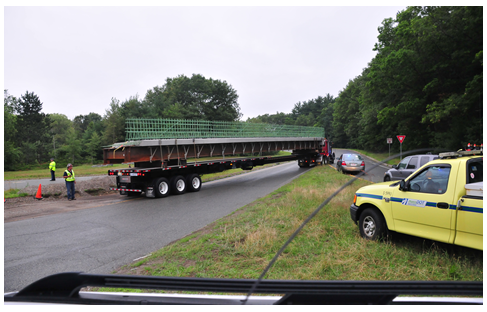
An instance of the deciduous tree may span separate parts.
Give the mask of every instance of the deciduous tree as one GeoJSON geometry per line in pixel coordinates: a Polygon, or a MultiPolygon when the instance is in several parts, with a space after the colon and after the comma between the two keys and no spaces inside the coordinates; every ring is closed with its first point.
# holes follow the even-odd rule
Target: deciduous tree
{"type": "Polygon", "coordinates": [[[192,119],[222,121],[236,121],[240,119],[242,115],[240,111],[237,92],[227,82],[205,77],[198,74],[193,74],[191,78],[181,75],[175,78],[167,78],[165,84],[161,87],[158,86],[148,91],[143,102],[152,116],[152,118],[173,118],[192,119]]]}

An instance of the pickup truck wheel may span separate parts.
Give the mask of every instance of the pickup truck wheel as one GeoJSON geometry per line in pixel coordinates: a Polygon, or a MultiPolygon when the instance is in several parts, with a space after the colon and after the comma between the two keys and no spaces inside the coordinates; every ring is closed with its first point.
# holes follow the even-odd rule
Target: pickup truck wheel
{"type": "Polygon", "coordinates": [[[386,225],[383,217],[376,209],[372,208],[367,208],[361,213],[359,221],[359,227],[361,236],[366,239],[371,240],[376,240],[383,237],[386,231],[386,225]]]}
{"type": "Polygon", "coordinates": [[[186,181],[183,176],[179,175],[174,177],[171,180],[171,187],[175,195],[184,194],[186,191],[186,181]]]}
{"type": "Polygon", "coordinates": [[[190,174],[186,177],[187,187],[188,191],[192,192],[196,192],[200,190],[201,188],[201,179],[198,174],[190,174]]]}
{"type": "Polygon", "coordinates": [[[167,197],[170,193],[170,184],[167,178],[162,177],[158,179],[157,178],[155,185],[155,196],[159,198],[167,197]]]}

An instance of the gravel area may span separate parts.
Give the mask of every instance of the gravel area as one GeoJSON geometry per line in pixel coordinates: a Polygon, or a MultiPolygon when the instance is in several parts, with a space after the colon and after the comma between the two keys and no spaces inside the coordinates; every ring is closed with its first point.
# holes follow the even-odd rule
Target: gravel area
{"type": "MultiPolygon", "coordinates": [[[[88,197],[96,195],[113,194],[118,193],[115,191],[110,191],[109,187],[115,187],[116,185],[115,178],[107,176],[105,177],[98,177],[85,181],[77,181],[75,188],[75,197],[88,197]]],[[[45,201],[66,200],[67,196],[66,186],[63,182],[51,185],[43,186],[41,190],[44,202],[45,201]]],[[[8,199],[5,204],[26,203],[33,202],[32,199],[36,194],[38,190],[38,186],[33,185],[20,190],[19,193],[27,193],[29,196],[8,199]]]]}

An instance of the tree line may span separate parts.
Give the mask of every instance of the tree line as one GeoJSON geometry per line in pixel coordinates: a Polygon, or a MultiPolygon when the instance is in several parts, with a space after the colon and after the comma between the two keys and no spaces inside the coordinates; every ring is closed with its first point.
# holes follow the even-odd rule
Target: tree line
{"type": "MultiPolygon", "coordinates": [[[[372,151],[387,151],[386,138],[406,135],[402,150],[429,147],[456,150],[470,143],[482,143],[483,136],[483,7],[439,7],[409,7],[392,18],[385,19],[379,27],[378,41],[373,48],[377,53],[360,75],[350,80],[336,98],[329,94],[295,104],[290,113],[278,112],[246,119],[251,122],[322,127],[334,146],[362,149],[372,151]]],[[[123,102],[113,97],[103,116],[95,113],[77,116],[72,120],[61,114],[42,114],[42,103],[37,95],[29,91],[17,98],[4,91],[4,158],[5,170],[15,170],[27,165],[46,162],[51,157],[71,163],[95,162],[102,159],[102,146],[125,140],[125,119],[130,118],[161,118],[236,121],[242,117],[236,91],[226,82],[193,73],[192,77],[180,76],[166,79],[165,83],[147,91],[143,100],[136,95],[123,102]]],[[[394,140],[392,150],[399,150],[399,144],[394,140]]]]}
{"type": "Polygon", "coordinates": [[[162,118],[237,121],[241,116],[237,92],[227,82],[204,77],[195,73],[191,78],[183,75],[173,78],[167,78],[164,84],[148,90],[143,100],[134,95],[124,102],[113,97],[103,116],[92,112],[87,115],[80,115],[71,120],[63,114],[43,114],[41,99],[33,92],[28,91],[18,98],[9,94],[8,90],[4,90],[4,170],[17,170],[47,162],[53,156],[57,162],[78,164],[83,163],[95,163],[103,160],[102,147],[118,142],[125,142],[125,119],[130,118],[162,118]]]}
{"type": "MultiPolygon", "coordinates": [[[[386,138],[393,138],[397,135],[407,135],[402,149],[431,148],[442,148],[453,150],[466,147],[467,143],[480,144],[483,140],[483,7],[448,7],[410,7],[398,13],[395,18],[386,18],[379,28],[378,42],[373,49],[378,52],[360,75],[349,81],[337,98],[327,97],[296,104],[292,112],[288,114],[281,113],[259,116],[248,121],[274,121],[286,124],[299,124],[325,127],[325,134],[336,146],[375,151],[387,151],[386,138]]],[[[399,144],[395,138],[392,149],[399,150],[399,144]]]]}

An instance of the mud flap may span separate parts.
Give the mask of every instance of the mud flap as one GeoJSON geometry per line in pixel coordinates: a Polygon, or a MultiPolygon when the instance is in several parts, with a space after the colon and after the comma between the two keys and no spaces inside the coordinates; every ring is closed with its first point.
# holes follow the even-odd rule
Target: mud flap
{"type": "Polygon", "coordinates": [[[153,187],[147,187],[146,190],[145,195],[146,193],[146,197],[154,198],[155,196],[154,192],[153,187]]]}

